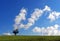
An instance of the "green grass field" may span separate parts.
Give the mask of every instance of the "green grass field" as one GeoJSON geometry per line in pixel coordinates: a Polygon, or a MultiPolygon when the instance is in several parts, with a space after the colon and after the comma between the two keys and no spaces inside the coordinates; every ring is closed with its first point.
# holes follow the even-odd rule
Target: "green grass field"
{"type": "Polygon", "coordinates": [[[0,36],[0,41],[60,41],[60,36],[0,36]]]}

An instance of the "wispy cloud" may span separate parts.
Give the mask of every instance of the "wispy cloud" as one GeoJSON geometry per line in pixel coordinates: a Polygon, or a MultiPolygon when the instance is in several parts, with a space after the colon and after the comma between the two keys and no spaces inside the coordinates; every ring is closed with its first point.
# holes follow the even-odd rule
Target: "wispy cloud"
{"type": "Polygon", "coordinates": [[[9,35],[9,36],[13,34],[9,33],[3,33],[3,35],[9,35]]]}

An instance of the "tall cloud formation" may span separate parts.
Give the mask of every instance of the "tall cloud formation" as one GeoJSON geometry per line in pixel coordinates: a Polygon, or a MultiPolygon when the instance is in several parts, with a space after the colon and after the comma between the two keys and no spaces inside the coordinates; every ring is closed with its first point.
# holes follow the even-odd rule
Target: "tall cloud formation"
{"type": "Polygon", "coordinates": [[[21,24],[21,21],[26,19],[25,16],[27,12],[23,7],[23,10],[22,8],[19,14],[19,15],[16,16],[15,20],[14,29],[18,29],[20,24],[21,24]]]}
{"type": "Polygon", "coordinates": [[[44,6],[46,7],[42,10],[38,8],[34,9],[34,12],[32,13],[30,18],[28,18],[28,23],[26,24],[22,24],[21,21],[26,19],[25,15],[26,15],[27,12],[26,9],[21,9],[20,13],[18,13],[20,14],[16,16],[15,20],[14,29],[23,28],[27,29],[32,26],[35,22],[36,21],[38,20],[41,15],[42,17],[42,14],[46,11],[51,11],[50,7],[46,6],[44,6]]]}
{"type": "Polygon", "coordinates": [[[22,24],[21,21],[26,19],[25,14],[26,16],[26,10],[24,9],[23,8],[17,17],[16,16],[14,27],[15,25],[15,29],[19,28],[23,28],[27,29],[35,23],[35,21],[37,21],[39,17],[43,14],[43,11],[37,8],[38,9],[35,9],[33,13],[32,13],[30,18],[28,18],[28,23],[26,24],[22,24]]]}
{"type": "Polygon", "coordinates": [[[41,33],[41,35],[60,35],[60,30],[58,30],[60,26],[57,24],[53,25],[55,26],[51,26],[44,28],[46,27],[35,27],[32,31],[36,33],[41,33]]]}

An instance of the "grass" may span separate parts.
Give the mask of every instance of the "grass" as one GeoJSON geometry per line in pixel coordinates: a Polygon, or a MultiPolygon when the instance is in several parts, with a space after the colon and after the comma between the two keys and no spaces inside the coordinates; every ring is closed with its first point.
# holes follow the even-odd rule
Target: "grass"
{"type": "Polygon", "coordinates": [[[0,36],[0,41],[60,41],[60,36],[0,36]]]}

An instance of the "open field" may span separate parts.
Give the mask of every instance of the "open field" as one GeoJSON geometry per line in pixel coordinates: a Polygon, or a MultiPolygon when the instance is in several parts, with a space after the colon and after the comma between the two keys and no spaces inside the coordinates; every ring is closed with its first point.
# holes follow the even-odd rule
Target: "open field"
{"type": "Polygon", "coordinates": [[[0,36],[0,41],[60,41],[60,36],[0,36]]]}

